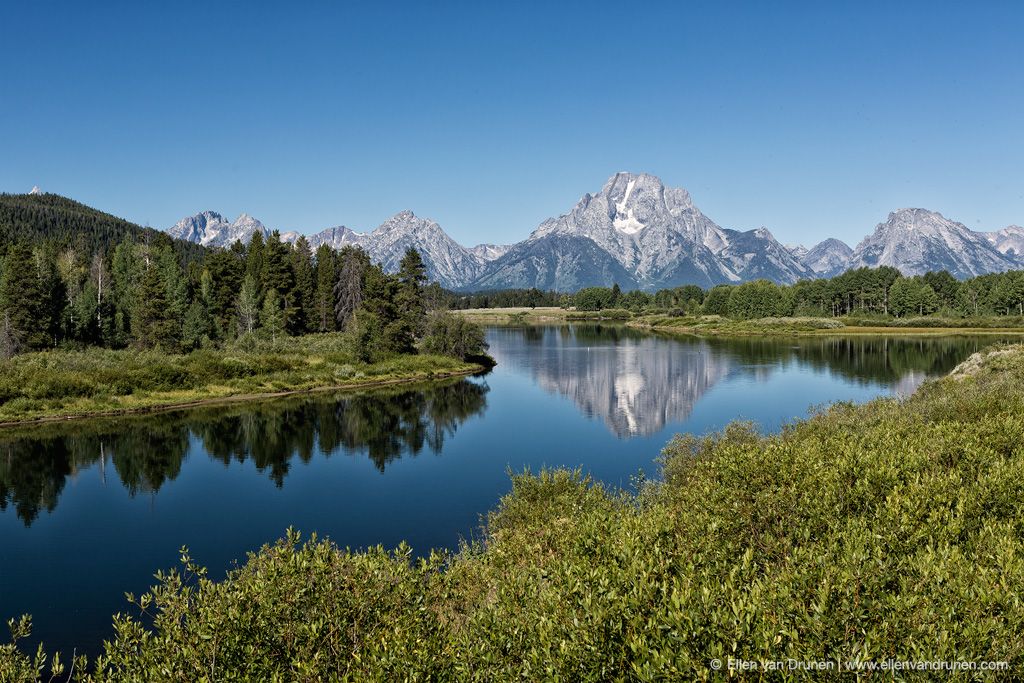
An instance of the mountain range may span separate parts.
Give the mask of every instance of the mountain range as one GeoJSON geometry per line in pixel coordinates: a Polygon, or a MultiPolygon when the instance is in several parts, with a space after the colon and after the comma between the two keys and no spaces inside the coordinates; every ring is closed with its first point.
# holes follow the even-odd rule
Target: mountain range
{"type": "MultiPolygon", "coordinates": [[[[814,277],[831,277],[855,267],[892,265],[908,276],[945,269],[959,279],[1024,267],[1024,227],[1010,226],[995,232],[976,232],[935,212],[917,208],[895,210],[853,249],[838,239],[827,239],[810,248],[799,245],[783,246],[765,227],[744,231],[721,227],[697,209],[686,189],[666,187],[655,175],[620,172],[611,177],[597,194],[585,194],[567,214],[545,220],[525,240],[511,245],[482,244],[467,248],[454,241],[435,221],[401,211],[370,232],[358,232],[344,226],[331,227],[306,237],[313,249],[325,243],[336,249],[349,245],[358,245],[392,272],[408,247],[416,247],[423,257],[430,278],[453,290],[478,290],[533,287],[563,291],[617,283],[623,288],[653,290],[687,284],[710,286],[764,278],[786,284],[814,277]]],[[[184,219],[166,231],[173,237],[207,246],[229,246],[237,240],[247,242],[255,232],[271,233],[263,223],[244,213],[232,222],[215,212],[206,211],[184,219]]],[[[283,232],[281,238],[292,242],[300,237],[298,232],[283,232]]]]}

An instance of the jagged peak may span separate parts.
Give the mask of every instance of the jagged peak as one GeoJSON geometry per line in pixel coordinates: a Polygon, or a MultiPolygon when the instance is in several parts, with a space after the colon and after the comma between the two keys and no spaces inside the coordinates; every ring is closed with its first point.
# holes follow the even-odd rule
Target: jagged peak
{"type": "Polygon", "coordinates": [[[42,194],[42,192],[38,185],[34,185],[28,194],[31,195],[37,195],[42,194]]]}
{"type": "Polygon", "coordinates": [[[887,222],[891,223],[900,222],[907,222],[912,224],[922,218],[928,218],[945,221],[949,221],[941,213],[923,208],[915,207],[906,207],[897,209],[889,213],[887,222]]]}
{"type": "Polygon", "coordinates": [[[841,240],[837,240],[836,238],[828,238],[811,247],[810,252],[819,252],[823,250],[828,250],[833,251],[838,250],[846,254],[853,254],[853,247],[852,247],[841,240]]]}

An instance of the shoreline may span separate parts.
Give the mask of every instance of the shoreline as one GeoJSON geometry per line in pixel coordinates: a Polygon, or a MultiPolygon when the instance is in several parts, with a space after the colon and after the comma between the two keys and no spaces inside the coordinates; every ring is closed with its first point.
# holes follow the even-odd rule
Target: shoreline
{"type": "Polygon", "coordinates": [[[628,320],[612,316],[602,317],[599,311],[583,312],[551,307],[532,308],[461,309],[452,312],[478,324],[497,327],[509,327],[584,324],[620,325],[634,329],[655,332],[693,336],[847,336],[866,335],[893,336],[1024,335],[1024,327],[917,327],[889,325],[848,325],[844,323],[841,327],[812,327],[808,320],[821,321],[834,320],[830,318],[801,318],[787,324],[786,319],[775,325],[757,325],[758,320],[744,321],[724,321],[723,325],[709,321],[701,325],[677,325],[650,324],[643,315],[628,320]]]}
{"type": "Polygon", "coordinates": [[[470,368],[440,372],[428,376],[412,375],[405,377],[364,381],[346,384],[283,390],[272,392],[233,394],[168,403],[156,403],[152,405],[128,408],[48,415],[30,418],[7,420],[0,417],[0,431],[10,428],[87,419],[149,414],[228,404],[249,402],[309,394],[331,392],[340,392],[405,384],[425,383],[475,375],[486,370],[484,366],[476,364],[470,368]]]}
{"type": "Polygon", "coordinates": [[[836,328],[806,329],[762,328],[733,329],[708,327],[652,325],[634,322],[628,322],[624,325],[634,329],[681,336],[788,337],[833,337],[870,335],[875,336],[934,336],[994,336],[1003,335],[1024,336],[1024,328],[1014,328],[938,327],[934,328],[922,327],[869,327],[847,326],[836,328]]]}

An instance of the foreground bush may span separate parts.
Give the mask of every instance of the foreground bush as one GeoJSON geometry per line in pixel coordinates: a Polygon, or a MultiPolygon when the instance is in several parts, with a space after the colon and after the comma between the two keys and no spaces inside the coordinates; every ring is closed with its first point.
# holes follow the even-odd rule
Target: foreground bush
{"type": "MultiPolygon", "coordinates": [[[[184,556],[182,572],[172,572],[136,604],[156,618],[151,628],[126,615],[115,620],[116,634],[90,675],[96,680],[670,680],[717,679],[713,659],[873,661],[1008,661],[1010,679],[1024,668],[1024,552],[1024,353],[1018,348],[966,363],[950,378],[926,385],[909,400],[882,399],[860,406],[842,404],[767,438],[740,424],[707,438],[677,437],[664,450],[663,481],[642,483],[634,496],[607,491],[577,473],[560,471],[513,477],[513,490],[487,518],[485,538],[454,556],[412,560],[407,548],[351,553],[314,539],[302,544],[295,533],[254,555],[223,582],[212,582],[184,556]]],[[[29,681],[36,664],[10,646],[0,651],[0,670],[29,681]]],[[[903,678],[933,680],[936,672],[901,672],[903,678]]],[[[778,678],[821,678],[820,673],[779,673],[778,678]]],[[[988,677],[961,671],[954,678],[988,677]]]]}

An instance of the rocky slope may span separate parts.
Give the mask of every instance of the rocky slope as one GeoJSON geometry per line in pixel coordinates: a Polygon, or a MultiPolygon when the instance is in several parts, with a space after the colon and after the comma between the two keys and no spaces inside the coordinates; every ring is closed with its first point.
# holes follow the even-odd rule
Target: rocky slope
{"type": "Polygon", "coordinates": [[[849,267],[875,267],[885,265],[897,268],[906,275],[919,275],[929,271],[946,270],[959,279],[1012,269],[1018,264],[998,251],[983,234],[971,231],[962,224],[947,219],[939,213],[917,208],[906,208],[890,213],[887,221],[878,225],[874,233],[866,238],[858,245],[850,259],[849,267]]]}
{"type": "Polygon", "coordinates": [[[853,249],[839,239],[829,238],[816,245],[806,252],[800,259],[801,263],[818,277],[830,278],[841,273],[847,269],[853,254],[853,249]]]}
{"type": "Polygon", "coordinates": [[[1001,230],[989,233],[983,233],[986,238],[999,252],[1018,263],[1022,267],[1024,267],[1024,227],[1012,225],[1001,230]]]}
{"type": "Polygon", "coordinates": [[[567,290],[574,286],[611,285],[609,278],[618,278],[619,286],[652,289],[695,283],[705,286],[765,277],[782,282],[793,282],[811,273],[764,228],[745,232],[723,229],[697,209],[685,188],[666,188],[659,178],[646,174],[616,173],[596,195],[585,194],[569,213],[543,222],[525,241],[513,246],[506,254],[492,263],[478,280],[469,284],[469,288],[549,286],[567,290]],[[565,246],[587,239],[599,248],[565,252],[565,246]],[[618,265],[612,268],[609,258],[618,265]]]}

